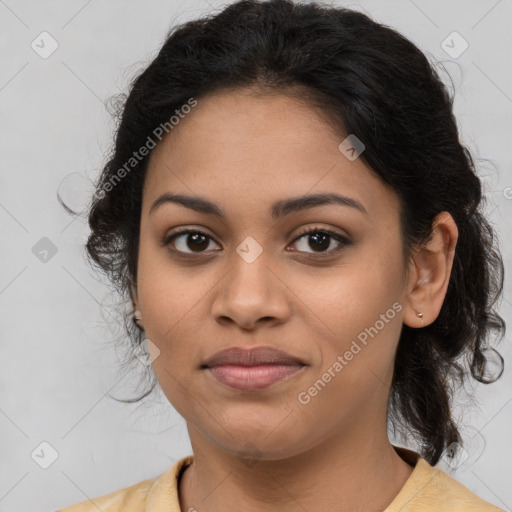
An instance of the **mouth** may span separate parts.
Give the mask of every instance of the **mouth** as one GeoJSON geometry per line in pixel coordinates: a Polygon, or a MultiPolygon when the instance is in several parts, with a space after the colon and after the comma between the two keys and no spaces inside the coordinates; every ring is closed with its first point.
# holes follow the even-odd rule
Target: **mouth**
{"type": "Polygon", "coordinates": [[[244,349],[236,347],[221,351],[205,361],[201,368],[206,370],[218,381],[231,388],[244,391],[257,391],[268,387],[280,381],[286,380],[299,372],[307,365],[298,358],[279,350],[269,347],[259,347],[252,349],[244,349]]]}
{"type": "Polygon", "coordinates": [[[232,388],[243,391],[257,391],[268,387],[280,381],[286,380],[305,368],[305,365],[296,364],[292,365],[269,364],[267,365],[249,366],[221,365],[208,368],[209,373],[218,381],[232,388]]]}
{"type": "Polygon", "coordinates": [[[298,358],[287,353],[270,347],[258,347],[251,349],[246,349],[235,347],[218,352],[204,362],[203,367],[209,368],[221,365],[254,366],[273,364],[284,365],[301,364],[306,364],[298,358]]]}

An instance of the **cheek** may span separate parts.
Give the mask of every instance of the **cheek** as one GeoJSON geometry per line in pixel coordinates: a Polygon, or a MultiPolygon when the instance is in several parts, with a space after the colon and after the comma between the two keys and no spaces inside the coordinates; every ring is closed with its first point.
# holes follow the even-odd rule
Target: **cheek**
{"type": "Polygon", "coordinates": [[[194,309],[207,290],[200,279],[190,279],[190,269],[188,272],[173,264],[170,256],[166,248],[159,247],[157,242],[146,237],[141,239],[141,247],[139,252],[138,273],[138,285],[139,297],[143,311],[144,323],[147,333],[151,332],[154,338],[166,344],[168,339],[175,338],[175,334],[190,313],[194,314],[194,309]]]}
{"type": "Polygon", "coordinates": [[[302,313],[308,317],[308,326],[310,330],[316,327],[322,340],[322,363],[321,373],[329,370],[337,376],[332,381],[343,382],[355,390],[363,386],[368,379],[377,380],[371,373],[387,379],[393,366],[394,356],[402,325],[402,305],[399,301],[401,294],[401,260],[397,253],[397,247],[382,240],[357,252],[357,256],[350,260],[346,260],[344,266],[334,271],[326,283],[316,286],[312,281],[304,284],[304,289],[308,290],[307,308],[302,313]],[[337,372],[341,366],[333,367],[338,359],[338,355],[342,357],[343,370],[337,372]]]}
{"type": "Polygon", "coordinates": [[[194,387],[196,381],[195,366],[199,364],[197,346],[200,341],[200,330],[197,326],[201,325],[205,322],[201,319],[201,293],[197,296],[189,291],[178,291],[182,281],[178,278],[171,279],[167,277],[147,282],[142,290],[144,303],[144,315],[146,336],[157,346],[160,352],[157,358],[152,363],[155,375],[162,390],[169,401],[180,414],[188,419],[193,413],[191,405],[198,394],[194,387]]]}
{"type": "Polygon", "coordinates": [[[379,309],[374,316],[366,309],[364,315],[357,318],[339,317],[338,323],[335,327],[340,334],[335,343],[322,342],[322,363],[300,389],[297,398],[300,410],[312,421],[320,417],[324,418],[326,430],[337,424],[343,424],[364,414],[368,414],[377,417],[384,412],[387,397],[391,383],[396,347],[401,328],[400,305],[396,303],[394,308],[390,303],[388,308],[383,308],[381,318],[379,309]]]}
{"type": "Polygon", "coordinates": [[[355,337],[366,328],[372,326],[392,305],[400,296],[400,287],[396,284],[400,282],[400,276],[396,266],[390,265],[388,259],[373,255],[358,253],[352,262],[345,261],[343,266],[336,269],[329,275],[324,275],[321,280],[316,276],[302,277],[300,281],[300,296],[305,306],[300,314],[306,318],[310,330],[316,325],[322,335],[330,340],[335,344],[337,340],[346,340],[355,337]]]}
{"type": "Polygon", "coordinates": [[[153,367],[157,378],[166,395],[169,391],[174,394],[173,388],[179,385],[174,379],[182,380],[180,373],[186,367],[190,367],[190,355],[187,351],[191,347],[190,327],[194,322],[194,317],[200,304],[201,290],[195,289],[185,277],[171,267],[169,260],[166,261],[153,251],[141,248],[139,255],[138,280],[138,294],[141,305],[145,335],[160,351],[157,358],[153,362],[153,367]]]}

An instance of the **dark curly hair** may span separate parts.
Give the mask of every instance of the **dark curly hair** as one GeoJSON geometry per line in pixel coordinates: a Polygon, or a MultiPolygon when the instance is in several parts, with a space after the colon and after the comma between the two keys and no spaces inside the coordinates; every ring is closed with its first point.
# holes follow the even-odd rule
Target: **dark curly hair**
{"type": "MultiPolygon", "coordinates": [[[[134,160],[134,153],[146,145],[158,126],[170,127],[169,119],[193,98],[199,99],[215,91],[254,86],[263,92],[289,94],[319,108],[333,126],[364,141],[365,150],[360,156],[378,176],[395,190],[401,202],[401,227],[405,262],[411,255],[411,249],[428,241],[435,216],[444,210],[450,213],[458,228],[459,235],[450,279],[442,309],[434,322],[420,330],[403,325],[397,350],[388,407],[388,424],[406,437],[412,434],[419,442],[421,455],[434,466],[449,445],[463,442],[451,412],[452,392],[470,375],[481,383],[495,382],[503,373],[503,358],[486,340],[492,329],[503,338],[506,324],[493,308],[503,289],[503,263],[493,229],[481,211],[485,200],[470,151],[459,141],[458,130],[452,110],[453,99],[428,58],[404,36],[362,13],[345,8],[314,4],[297,4],[289,0],[243,0],[232,3],[220,11],[172,28],[157,56],[131,83],[129,94],[122,96],[117,110],[118,122],[114,147],[97,183],[87,212],[91,231],[86,246],[89,261],[106,275],[127,306],[122,316],[132,358],[144,339],[144,332],[134,323],[132,287],[136,287],[142,188],[151,150],[134,160]],[[488,369],[497,363],[498,375],[492,378],[488,369]]],[[[157,384],[150,366],[146,375],[152,377],[151,388],[137,398],[122,402],[137,402],[149,394],[157,384]]]]}

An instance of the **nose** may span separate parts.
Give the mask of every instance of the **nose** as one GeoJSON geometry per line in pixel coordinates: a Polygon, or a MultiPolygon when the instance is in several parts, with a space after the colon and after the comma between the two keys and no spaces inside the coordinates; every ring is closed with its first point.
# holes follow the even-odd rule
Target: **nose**
{"type": "Polygon", "coordinates": [[[246,330],[254,330],[259,324],[279,324],[284,322],[289,318],[291,311],[288,288],[279,273],[269,265],[266,259],[261,254],[256,260],[249,263],[235,253],[233,257],[233,263],[224,278],[219,282],[212,306],[212,315],[219,324],[226,325],[233,323],[246,330]]]}

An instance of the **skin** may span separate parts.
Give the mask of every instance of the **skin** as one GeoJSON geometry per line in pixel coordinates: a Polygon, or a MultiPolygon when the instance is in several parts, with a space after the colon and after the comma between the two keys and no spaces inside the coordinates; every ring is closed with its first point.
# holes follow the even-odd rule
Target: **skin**
{"type": "Polygon", "coordinates": [[[400,491],[413,469],[391,448],[386,429],[386,413],[395,353],[403,323],[417,329],[432,323],[438,315],[446,293],[458,234],[453,218],[445,211],[437,217],[431,240],[408,262],[403,261],[399,222],[400,204],[396,193],[375,176],[360,158],[350,161],[337,147],[345,137],[320,112],[292,97],[281,94],[254,95],[251,89],[223,91],[202,99],[153,151],[144,185],[137,284],[133,296],[147,337],[161,352],[152,364],[164,394],[186,421],[196,461],[184,471],[179,487],[181,509],[214,512],[229,510],[252,511],[382,511],[400,491]],[[292,377],[257,392],[243,392],[226,387],[200,367],[206,358],[227,347],[252,347],[269,345],[300,358],[308,365],[292,377]],[[297,401],[298,394],[309,389],[365,329],[371,326],[397,302],[402,308],[307,405],[297,401]],[[368,214],[340,204],[323,205],[275,220],[268,213],[274,201],[320,192],[344,194],[361,202],[368,214]],[[166,192],[200,196],[215,202],[227,215],[222,219],[168,202],[149,215],[152,203],[166,192]],[[159,241],[178,228],[198,229],[209,235],[197,251],[186,233],[164,248],[159,241]],[[336,252],[341,243],[329,237],[324,248],[310,235],[298,237],[307,228],[330,229],[353,242],[336,252]],[[254,237],[263,252],[250,264],[235,249],[248,237],[254,237]],[[188,260],[173,255],[172,248],[192,257],[188,260]],[[242,457],[246,450],[252,451],[252,463],[242,457]]]}

